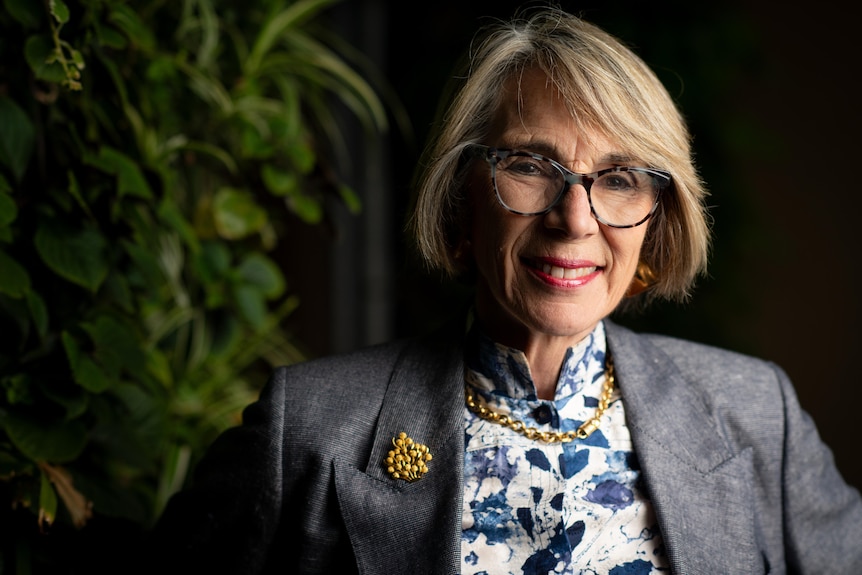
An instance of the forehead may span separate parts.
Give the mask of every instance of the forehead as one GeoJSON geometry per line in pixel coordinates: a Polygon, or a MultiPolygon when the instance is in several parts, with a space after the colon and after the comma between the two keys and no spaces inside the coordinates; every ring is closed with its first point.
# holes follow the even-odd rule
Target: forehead
{"type": "Polygon", "coordinates": [[[565,98],[556,84],[541,69],[530,68],[512,76],[505,82],[491,126],[491,144],[502,147],[528,148],[539,153],[567,156],[575,151],[574,146],[581,152],[603,155],[613,153],[621,154],[619,143],[614,141],[579,115],[565,98]]]}

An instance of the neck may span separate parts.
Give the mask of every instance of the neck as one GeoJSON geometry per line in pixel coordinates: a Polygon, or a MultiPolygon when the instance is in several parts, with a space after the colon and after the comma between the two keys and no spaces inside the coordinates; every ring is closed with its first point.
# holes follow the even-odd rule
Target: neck
{"type": "Polygon", "coordinates": [[[568,336],[546,333],[522,327],[522,329],[512,329],[512,325],[487,320],[481,317],[481,309],[475,320],[481,321],[482,327],[487,336],[497,343],[522,351],[526,358],[538,398],[552,401],[555,395],[561,370],[569,348],[574,348],[594,331],[595,326],[585,332],[568,336]]]}
{"type": "Polygon", "coordinates": [[[523,349],[528,362],[537,394],[540,399],[550,400],[554,399],[561,368],[568,348],[577,345],[577,341],[571,344],[554,339],[549,341],[533,341],[523,349]]]}

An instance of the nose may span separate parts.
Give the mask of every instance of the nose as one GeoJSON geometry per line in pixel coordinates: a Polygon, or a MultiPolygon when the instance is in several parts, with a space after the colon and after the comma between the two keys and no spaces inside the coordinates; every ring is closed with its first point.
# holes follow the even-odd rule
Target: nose
{"type": "Polygon", "coordinates": [[[597,232],[599,228],[598,221],[593,217],[586,189],[582,183],[568,185],[560,200],[544,217],[545,226],[550,229],[558,230],[566,237],[574,238],[591,235],[597,232]]]}

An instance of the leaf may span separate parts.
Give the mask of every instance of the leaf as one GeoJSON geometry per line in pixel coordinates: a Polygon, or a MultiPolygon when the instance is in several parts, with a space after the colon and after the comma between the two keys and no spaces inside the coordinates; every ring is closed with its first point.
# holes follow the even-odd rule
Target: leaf
{"type": "Polygon", "coordinates": [[[102,289],[105,296],[120,309],[127,313],[134,313],[135,310],[134,299],[129,283],[129,279],[124,273],[115,272],[108,275],[102,289]]]}
{"type": "Polygon", "coordinates": [[[72,62],[77,69],[82,71],[86,67],[85,62],[83,56],[81,52],[75,49],[71,49],[70,55],[72,62]]]}
{"type": "Polygon", "coordinates": [[[213,203],[213,215],[216,228],[220,236],[226,239],[240,239],[261,230],[267,221],[266,212],[257,204],[252,196],[247,192],[230,188],[222,188],[216,193],[213,203]]]}
{"type": "Polygon", "coordinates": [[[0,250],[0,293],[4,293],[14,298],[19,298],[25,295],[30,289],[30,280],[29,275],[25,269],[19,263],[0,250]]]}
{"type": "Polygon", "coordinates": [[[194,253],[200,251],[200,242],[193,228],[175,202],[170,197],[166,195],[159,204],[158,211],[158,215],[160,219],[178,233],[184,244],[194,253]]]}
{"type": "Polygon", "coordinates": [[[62,65],[56,59],[56,49],[50,38],[44,35],[34,35],[27,39],[25,46],[25,59],[37,78],[47,82],[61,84],[67,80],[67,75],[62,65]]]}
{"type": "Polygon", "coordinates": [[[252,75],[256,73],[265,55],[269,52],[279,39],[284,38],[286,30],[298,26],[312,17],[327,5],[332,4],[334,0],[300,0],[268,20],[258,35],[250,53],[244,64],[245,74],[252,75]]]}
{"type": "MultiPolygon", "coordinates": [[[[25,373],[18,373],[16,374],[4,376],[0,381],[0,386],[5,389],[5,398],[9,405],[14,405],[18,404],[33,405],[33,394],[36,386],[33,385],[31,377],[25,373]]],[[[0,471],[1,476],[3,471],[0,471]]]]}
{"type": "Polygon", "coordinates": [[[117,377],[121,371],[131,374],[141,373],[146,367],[146,358],[141,349],[141,342],[129,327],[110,316],[104,315],[98,317],[95,321],[82,324],[82,328],[89,334],[94,344],[94,356],[110,375],[117,377]]]}
{"type": "Polygon", "coordinates": [[[87,442],[86,428],[79,420],[65,421],[36,421],[26,418],[15,412],[8,412],[3,419],[3,426],[10,440],[16,448],[33,461],[49,461],[59,463],[71,461],[77,458],[82,452],[87,442]]]}
{"type": "Polygon", "coordinates": [[[182,489],[189,470],[192,453],[191,448],[187,445],[174,445],[169,448],[168,453],[161,471],[159,483],[159,487],[156,499],[156,516],[160,516],[163,509],[169,499],[176,493],[182,489]]]}
{"type": "Polygon", "coordinates": [[[146,52],[151,52],[155,49],[156,42],[151,30],[140,18],[133,8],[124,4],[113,4],[109,20],[126,35],[131,42],[146,52]]]}
{"type": "Polygon", "coordinates": [[[195,152],[205,154],[214,158],[221,162],[224,166],[232,174],[239,174],[239,169],[233,157],[226,150],[215,145],[196,141],[183,142],[177,149],[195,152]]]}
{"type": "Polygon", "coordinates": [[[49,7],[51,15],[61,24],[68,22],[70,16],[68,7],[66,5],[62,0],[49,0],[49,7]]]}
{"type": "Polygon", "coordinates": [[[151,290],[158,290],[165,282],[165,276],[160,267],[155,254],[144,246],[139,245],[127,240],[123,239],[120,243],[135,265],[134,271],[134,275],[130,275],[130,280],[139,285],[144,285],[151,290]]]}
{"type": "Polygon", "coordinates": [[[271,143],[265,139],[258,128],[252,124],[247,124],[241,132],[241,154],[243,158],[252,158],[259,159],[268,158],[273,157],[274,149],[271,143]]]}
{"type": "Polygon", "coordinates": [[[352,214],[356,215],[360,213],[362,208],[361,201],[358,196],[352,188],[344,184],[341,184],[337,187],[339,195],[346,206],[351,213],[352,214]]]}
{"type": "Polygon", "coordinates": [[[36,231],[35,244],[39,254],[47,266],[58,275],[95,293],[108,273],[108,265],[105,255],[107,243],[104,237],[98,232],[92,229],[74,230],[43,222],[36,231]]]}
{"type": "Polygon", "coordinates": [[[216,324],[213,329],[212,353],[217,356],[228,356],[238,345],[242,344],[243,336],[245,332],[238,320],[233,315],[224,315],[216,324]]]}
{"type": "MultiPolygon", "coordinates": [[[[353,69],[337,54],[320,42],[305,34],[293,34],[285,38],[288,45],[287,50],[291,55],[297,68],[294,73],[305,76],[314,84],[329,90],[337,96],[357,117],[369,129],[376,128],[382,131],[388,129],[388,119],[382,103],[373,89],[363,77],[353,69]]],[[[266,66],[274,65],[280,66],[285,53],[276,53],[271,55],[272,62],[266,62],[266,66]]]]}
{"type": "Polygon", "coordinates": [[[198,2],[196,7],[197,11],[196,17],[193,23],[184,21],[183,25],[194,29],[193,33],[200,38],[195,51],[196,62],[199,67],[205,69],[212,67],[213,63],[219,56],[220,41],[219,43],[220,24],[214,3],[210,2],[198,2]]]}
{"type": "Polygon", "coordinates": [[[267,298],[272,299],[279,297],[285,291],[285,283],[283,275],[277,265],[270,259],[261,253],[251,253],[242,261],[237,270],[243,282],[254,286],[260,290],[267,298]]]}
{"type": "Polygon", "coordinates": [[[31,290],[27,290],[26,295],[27,305],[32,319],[40,339],[44,340],[47,334],[48,328],[48,311],[43,299],[39,294],[31,290]]]}
{"type": "Polygon", "coordinates": [[[152,199],[153,195],[149,185],[142,173],[138,164],[128,156],[109,146],[102,146],[97,157],[89,157],[88,162],[109,174],[116,175],[118,180],[117,191],[119,198],[128,195],[146,199],[152,199]]]}
{"type": "Polygon", "coordinates": [[[315,168],[317,158],[311,145],[303,143],[295,143],[287,148],[287,153],[293,166],[303,174],[309,174],[315,168]]]}
{"type": "Polygon", "coordinates": [[[231,255],[229,250],[225,244],[220,242],[207,241],[202,244],[202,249],[195,259],[196,268],[201,277],[206,284],[212,283],[220,280],[227,272],[230,267],[231,261],[231,255]]]}
{"type": "MultiPolygon", "coordinates": [[[[6,165],[12,173],[16,181],[20,182],[26,170],[34,148],[35,136],[35,130],[30,119],[14,100],[6,96],[0,96],[0,126],[4,127],[0,131],[0,164],[6,165]]],[[[4,207],[0,206],[0,223],[2,223],[4,207]]]]}
{"type": "Polygon", "coordinates": [[[265,325],[267,314],[267,309],[263,292],[256,287],[248,284],[242,284],[235,288],[234,293],[237,304],[241,314],[255,329],[261,329],[265,325]]]}
{"type": "Polygon", "coordinates": [[[56,516],[57,506],[57,497],[47,474],[43,471],[40,475],[41,476],[39,501],[38,522],[40,529],[43,529],[43,523],[50,525],[54,522],[56,516]]]}
{"type": "Polygon", "coordinates": [[[286,203],[289,208],[306,223],[316,224],[322,221],[323,217],[323,209],[318,201],[301,193],[297,193],[287,198],[286,203]]]}
{"type": "Polygon", "coordinates": [[[90,404],[89,400],[90,396],[79,386],[62,384],[59,386],[43,385],[40,391],[45,394],[45,397],[64,408],[65,412],[64,419],[71,420],[80,417],[86,412],[90,404]]]}
{"type": "Polygon", "coordinates": [[[174,381],[170,363],[166,355],[157,348],[149,350],[147,357],[147,372],[154,377],[161,384],[167,389],[173,386],[174,381]]]}
{"type": "MultiPolygon", "coordinates": [[[[40,462],[39,466],[43,474],[43,493],[45,489],[44,477],[48,478],[71,516],[73,524],[78,528],[82,528],[92,516],[92,503],[74,487],[71,473],[62,467],[40,462]]],[[[56,498],[54,498],[54,505],[56,508],[56,498]]]]}
{"type": "Polygon", "coordinates": [[[124,50],[128,44],[127,38],[120,32],[114,28],[106,26],[97,26],[96,29],[98,39],[100,44],[105,47],[117,50],[124,50]]]}
{"type": "Polygon", "coordinates": [[[114,395],[121,400],[125,408],[123,411],[124,417],[134,424],[133,428],[136,436],[143,439],[152,447],[159,444],[164,438],[165,432],[165,422],[167,415],[164,402],[160,400],[160,396],[154,395],[141,386],[130,383],[121,383],[115,388],[114,395]]]}
{"type": "Polygon", "coordinates": [[[70,194],[75,200],[84,212],[91,218],[95,219],[89,207],[80,192],[80,187],[73,171],[69,169],[67,173],[69,182],[68,186],[68,190],[70,194]]]}
{"type": "Polygon", "coordinates": [[[40,3],[29,0],[4,0],[4,5],[11,16],[26,29],[34,29],[39,27],[44,16],[44,12],[40,3]]]}
{"type": "Polygon", "coordinates": [[[285,196],[298,191],[299,184],[298,179],[295,174],[287,171],[281,170],[269,164],[264,164],[261,170],[261,177],[266,187],[273,195],[280,196],[285,196]]]}
{"type": "Polygon", "coordinates": [[[177,61],[177,66],[189,77],[189,88],[206,102],[213,106],[214,110],[220,112],[226,116],[230,114],[233,108],[233,101],[229,92],[220,82],[218,78],[207,76],[195,67],[181,61],[177,61]]]}
{"type": "Polygon", "coordinates": [[[94,393],[102,393],[111,387],[112,381],[98,365],[89,357],[82,352],[77,342],[68,332],[64,331],[61,337],[72,372],[73,377],[75,382],[83,388],[94,393]]]}

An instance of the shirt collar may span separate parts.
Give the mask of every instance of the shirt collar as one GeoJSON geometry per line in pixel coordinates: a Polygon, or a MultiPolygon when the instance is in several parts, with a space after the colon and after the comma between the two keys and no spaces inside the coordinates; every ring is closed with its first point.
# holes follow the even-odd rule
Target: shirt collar
{"type": "MultiPolygon", "coordinates": [[[[527,359],[523,351],[494,342],[482,330],[478,322],[473,321],[468,334],[465,359],[467,367],[481,376],[482,380],[490,382],[493,388],[485,391],[515,399],[536,399],[537,395],[527,359]]],[[[574,347],[568,348],[564,357],[555,393],[555,400],[564,399],[580,392],[587,383],[593,382],[604,376],[606,345],[604,323],[600,321],[594,330],[574,347]]]]}

